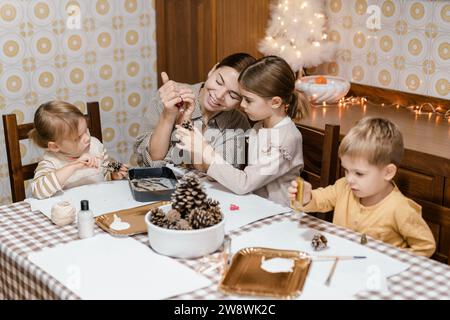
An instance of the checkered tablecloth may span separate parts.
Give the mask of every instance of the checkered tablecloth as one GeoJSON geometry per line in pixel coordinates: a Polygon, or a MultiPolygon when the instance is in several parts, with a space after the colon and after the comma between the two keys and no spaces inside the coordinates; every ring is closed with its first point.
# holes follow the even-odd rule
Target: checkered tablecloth
{"type": "MultiPolygon", "coordinates": [[[[23,202],[0,207],[0,298],[11,299],[79,299],[79,297],[52,277],[29,261],[27,257],[29,253],[51,247],[77,239],[77,230],[75,225],[60,227],[55,226],[50,220],[38,212],[32,212],[29,205],[23,202]]],[[[355,297],[359,299],[450,299],[450,266],[425,258],[412,255],[408,252],[369,238],[368,247],[411,265],[409,269],[388,279],[388,293],[373,292],[367,291],[359,292],[355,297]]],[[[304,215],[299,222],[304,226],[335,235],[351,241],[359,242],[360,235],[352,231],[331,224],[308,215],[304,215]]],[[[175,297],[177,299],[229,299],[217,290],[220,279],[219,271],[205,275],[212,280],[213,284],[206,288],[175,297]]],[[[295,213],[287,213],[262,220],[243,227],[229,234],[232,238],[273,223],[288,220],[298,221],[295,213]]],[[[194,269],[198,268],[206,261],[202,259],[180,260],[180,262],[194,269]]],[[[135,239],[147,245],[147,235],[134,235],[135,239]]],[[[96,233],[104,232],[96,226],[96,233]]]]}

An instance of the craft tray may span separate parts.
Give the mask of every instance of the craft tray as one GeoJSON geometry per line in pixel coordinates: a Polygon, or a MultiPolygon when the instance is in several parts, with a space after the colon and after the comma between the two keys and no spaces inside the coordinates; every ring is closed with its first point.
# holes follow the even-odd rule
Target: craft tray
{"type": "Polygon", "coordinates": [[[134,179],[155,178],[167,178],[173,180],[174,187],[177,181],[177,180],[172,170],[166,167],[160,167],[156,168],[133,168],[128,170],[129,178],[129,184],[133,197],[137,201],[141,202],[160,201],[169,201],[173,192],[175,191],[175,187],[171,189],[156,191],[141,191],[135,190],[133,186],[131,181],[134,179]]]}
{"type": "Polygon", "coordinates": [[[232,262],[222,278],[219,288],[223,293],[228,294],[259,296],[264,296],[287,299],[294,298],[300,294],[303,288],[309,269],[311,262],[311,257],[306,253],[297,251],[279,250],[266,248],[253,247],[241,249],[233,257],[232,262]],[[280,272],[274,273],[266,271],[260,267],[263,259],[268,260],[274,258],[284,258],[293,260],[294,264],[291,272],[280,272]]]}
{"type": "Polygon", "coordinates": [[[147,226],[145,220],[145,214],[152,209],[169,204],[171,203],[167,201],[160,201],[154,203],[138,207],[122,210],[101,215],[95,218],[95,222],[100,228],[109,233],[116,236],[126,236],[143,233],[147,233],[147,226]],[[111,225],[114,221],[114,215],[116,215],[121,221],[130,224],[129,228],[123,230],[119,230],[111,229],[111,225]]]}

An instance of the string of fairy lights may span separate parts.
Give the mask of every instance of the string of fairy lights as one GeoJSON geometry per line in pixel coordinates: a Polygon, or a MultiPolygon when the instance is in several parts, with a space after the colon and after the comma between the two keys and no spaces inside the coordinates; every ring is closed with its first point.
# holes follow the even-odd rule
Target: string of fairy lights
{"type": "MultiPolygon", "coordinates": [[[[414,104],[405,106],[395,103],[376,103],[369,101],[366,97],[362,97],[348,96],[340,99],[336,104],[340,107],[349,107],[355,105],[360,105],[364,107],[369,103],[372,105],[382,107],[394,107],[398,109],[402,107],[413,112],[417,115],[426,114],[430,116],[435,115],[442,118],[447,120],[450,124],[450,109],[446,110],[444,107],[434,105],[433,103],[427,102],[419,104],[414,104]]],[[[328,104],[324,102],[321,106],[327,106],[328,104]]]]}
{"type": "MultiPolygon", "coordinates": [[[[278,0],[277,4],[271,7],[271,16],[266,31],[266,37],[259,43],[259,48],[262,53],[266,55],[276,54],[282,57],[288,62],[294,71],[304,73],[304,69],[311,66],[317,66],[324,62],[331,60],[334,55],[336,47],[334,42],[330,40],[327,31],[327,19],[323,2],[310,0],[278,0]]],[[[372,106],[385,107],[404,108],[413,112],[417,115],[425,114],[429,116],[436,115],[437,119],[446,119],[450,124],[450,107],[446,108],[429,102],[425,103],[409,105],[401,105],[397,103],[376,103],[369,101],[367,97],[359,97],[351,96],[342,98],[336,103],[332,104],[325,102],[320,103],[316,105],[318,107],[332,105],[332,106],[345,107],[356,105],[366,106],[368,103],[372,106]]]]}

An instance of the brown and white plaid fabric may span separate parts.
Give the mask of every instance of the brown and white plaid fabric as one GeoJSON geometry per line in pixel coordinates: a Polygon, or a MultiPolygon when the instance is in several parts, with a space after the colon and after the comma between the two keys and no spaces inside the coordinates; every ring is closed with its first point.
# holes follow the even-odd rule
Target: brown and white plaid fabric
{"type": "MultiPolygon", "coordinates": [[[[27,257],[29,253],[72,241],[77,239],[77,230],[75,225],[60,227],[56,226],[42,214],[30,211],[29,205],[23,202],[0,207],[0,297],[7,299],[79,299],[79,297],[45,272],[30,262],[27,257]]],[[[389,293],[363,291],[358,293],[354,298],[361,299],[450,299],[450,266],[425,258],[413,255],[404,250],[399,249],[370,238],[367,246],[400,261],[410,265],[409,269],[388,279],[389,293]]],[[[359,242],[361,236],[354,232],[307,215],[304,215],[299,222],[304,226],[335,235],[351,241],[359,242]]],[[[220,279],[220,272],[213,272],[207,275],[213,282],[211,286],[173,298],[177,299],[230,299],[217,290],[220,279]]],[[[296,221],[296,214],[288,213],[268,218],[251,224],[234,231],[229,234],[232,238],[273,223],[288,220],[296,221]]],[[[193,259],[187,260],[179,259],[180,262],[196,270],[205,263],[205,259],[193,259]]],[[[132,236],[143,244],[148,244],[148,237],[144,234],[132,236]]],[[[96,233],[104,232],[100,228],[96,228],[96,233]]]]}

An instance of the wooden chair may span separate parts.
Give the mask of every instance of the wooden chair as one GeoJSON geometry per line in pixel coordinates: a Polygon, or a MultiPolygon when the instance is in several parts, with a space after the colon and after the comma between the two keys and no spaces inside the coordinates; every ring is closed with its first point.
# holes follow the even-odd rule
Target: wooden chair
{"type": "MultiPolygon", "coordinates": [[[[302,135],[303,150],[304,164],[304,168],[301,174],[302,178],[312,184],[313,189],[320,187],[325,187],[335,182],[337,177],[338,160],[338,151],[340,135],[339,133],[340,129],[340,125],[334,125],[326,124],[325,130],[320,130],[304,125],[296,125],[302,135]]],[[[332,219],[332,214],[326,213],[317,213],[316,216],[324,220],[331,221],[332,219]]]]}
{"type": "MultiPolygon", "coordinates": [[[[13,202],[23,201],[25,198],[25,190],[24,181],[28,180],[33,178],[37,163],[22,165],[19,143],[20,140],[28,139],[28,133],[34,128],[34,124],[30,123],[18,125],[15,114],[7,114],[2,116],[3,121],[6,149],[7,153],[9,174],[11,189],[11,193],[13,202]]],[[[87,115],[85,115],[91,135],[102,141],[102,134],[100,117],[99,104],[98,102],[87,102],[87,115]]]]}
{"type": "Polygon", "coordinates": [[[414,198],[412,199],[422,206],[422,216],[429,226],[434,236],[436,243],[436,250],[434,254],[431,258],[440,262],[442,262],[450,265],[450,208],[446,207],[424,200],[414,198]]]}

